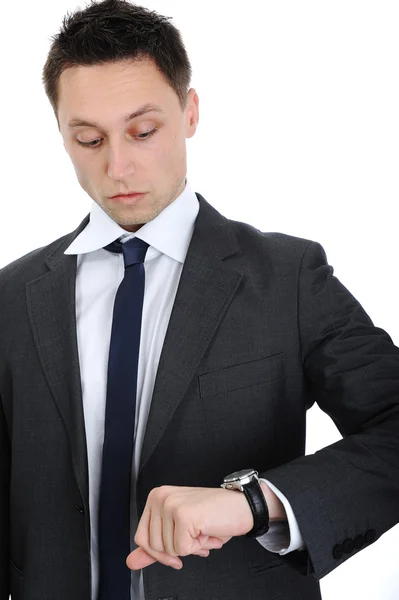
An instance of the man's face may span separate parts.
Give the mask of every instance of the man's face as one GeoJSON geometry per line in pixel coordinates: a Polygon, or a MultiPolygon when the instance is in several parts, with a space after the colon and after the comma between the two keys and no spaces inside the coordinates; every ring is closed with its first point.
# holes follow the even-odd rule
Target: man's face
{"type": "Polygon", "coordinates": [[[199,118],[198,107],[198,95],[192,87],[189,91],[186,111],[182,111],[177,95],[149,59],[135,63],[120,61],[102,65],[80,66],[67,69],[62,73],[59,82],[58,120],[65,147],[71,159],[81,186],[98,205],[116,222],[127,231],[137,231],[143,224],[152,220],[168,205],[180,195],[184,188],[187,168],[185,139],[194,136],[199,118]],[[156,105],[163,112],[150,112],[131,119],[132,114],[147,104],[156,105]],[[133,203],[127,198],[123,200],[111,198],[118,194],[128,194],[133,192],[147,192],[133,203]],[[85,147],[78,142],[89,144],[85,147]]]}

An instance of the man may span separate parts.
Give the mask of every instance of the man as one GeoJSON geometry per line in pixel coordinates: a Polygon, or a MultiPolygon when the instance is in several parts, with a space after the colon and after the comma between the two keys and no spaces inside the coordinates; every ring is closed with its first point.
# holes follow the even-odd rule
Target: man
{"type": "Polygon", "coordinates": [[[321,244],[279,233],[263,233],[250,225],[226,219],[189,186],[186,175],[186,139],[194,135],[199,119],[199,95],[189,85],[191,68],[179,34],[167,19],[121,0],[104,0],[68,17],[53,42],[44,70],[44,82],[67,151],[81,185],[93,200],[92,209],[75,231],[14,261],[0,271],[0,476],[0,600],[73,600],[319,599],[319,579],[379,537],[399,521],[399,350],[385,331],[375,327],[358,302],[334,276],[321,244]],[[345,438],[313,455],[304,456],[306,411],[315,401],[329,414],[345,438]]]}

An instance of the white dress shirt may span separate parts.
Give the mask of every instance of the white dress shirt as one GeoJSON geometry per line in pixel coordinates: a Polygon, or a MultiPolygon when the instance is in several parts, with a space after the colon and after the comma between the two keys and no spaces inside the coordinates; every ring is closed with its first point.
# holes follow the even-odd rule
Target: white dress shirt
{"type": "MultiPolygon", "coordinates": [[[[114,301],[117,290],[124,276],[123,255],[109,252],[103,248],[117,238],[124,242],[136,235],[149,244],[144,263],[145,269],[145,286],[138,370],[136,409],[134,458],[132,466],[132,491],[135,484],[158,364],[183,266],[194,228],[194,224],[199,210],[199,201],[186,178],[186,186],[183,192],[154,219],[144,225],[135,233],[128,232],[114,221],[93,201],[89,223],[66,250],[64,254],[77,254],[76,303],[77,336],[88,458],[89,480],[89,499],[91,534],[92,600],[97,600],[99,579],[98,556],[98,510],[106,397],[107,371],[114,301]]],[[[267,549],[282,555],[303,547],[303,540],[295,517],[288,501],[271,483],[264,480],[281,500],[286,510],[289,526],[272,525],[268,533],[257,539],[267,549]]],[[[144,600],[142,573],[132,571],[131,600],[144,600]]],[[[135,493],[131,493],[131,551],[136,547],[133,540],[137,527],[137,510],[135,504],[135,493]]]]}

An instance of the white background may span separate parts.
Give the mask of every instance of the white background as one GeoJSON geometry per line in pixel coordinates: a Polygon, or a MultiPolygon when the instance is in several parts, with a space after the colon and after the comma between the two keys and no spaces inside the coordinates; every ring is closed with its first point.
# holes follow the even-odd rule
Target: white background
{"type": "MultiPolygon", "coordinates": [[[[188,140],[188,177],[194,188],[226,217],[250,223],[264,231],[278,231],[321,242],[337,276],[360,302],[376,325],[387,330],[395,344],[399,345],[398,225],[399,63],[399,5],[397,1],[369,0],[203,1],[199,2],[151,0],[140,4],[169,17],[181,31],[193,68],[192,85],[200,97],[200,122],[195,136],[188,140]]],[[[41,72],[50,44],[50,36],[57,32],[64,14],[78,7],[73,0],[21,0],[2,7],[1,65],[2,163],[0,218],[0,266],[75,229],[90,209],[91,199],[80,189],[60,139],[53,114],[41,84],[41,72]]],[[[398,526],[320,581],[324,599],[398,600],[399,594],[398,526]]],[[[307,453],[340,439],[333,422],[316,407],[309,411],[307,453]]]]}

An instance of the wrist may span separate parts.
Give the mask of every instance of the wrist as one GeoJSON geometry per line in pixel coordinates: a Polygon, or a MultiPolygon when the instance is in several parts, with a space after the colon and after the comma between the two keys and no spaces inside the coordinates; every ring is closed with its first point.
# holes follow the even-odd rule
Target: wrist
{"type": "Polygon", "coordinates": [[[222,491],[228,496],[228,503],[226,503],[226,511],[230,512],[225,514],[229,514],[234,515],[233,519],[234,521],[234,533],[231,534],[235,536],[240,536],[244,535],[253,528],[254,522],[253,515],[249,504],[244,494],[240,493],[235,490],[228,490],[226,489],[222,491]]]}

